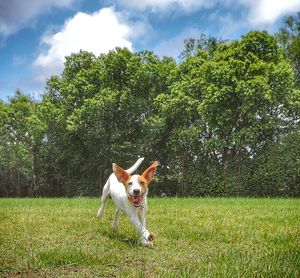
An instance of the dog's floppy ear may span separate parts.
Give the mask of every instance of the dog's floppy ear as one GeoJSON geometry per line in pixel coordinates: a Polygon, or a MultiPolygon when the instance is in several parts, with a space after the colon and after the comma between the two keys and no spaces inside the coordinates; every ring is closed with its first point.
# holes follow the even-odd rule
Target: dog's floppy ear
{"type": "Polygon", "coordinates": [[[130,178],[129,172],[128,174],[124,169],[117,165],[118,164],[113,163],[113,170],[117,178],[120,183],[127,183],[130,178]]]}
{"type": "Polygon", "coordinates": [[[151,166],[150,166],[143,172],[142,176],[146,179],[147,183],[150,183],[152,180],[153,179],[156,168],[158,166],[158,162],[156,161],[154,161],[151,166]]]}

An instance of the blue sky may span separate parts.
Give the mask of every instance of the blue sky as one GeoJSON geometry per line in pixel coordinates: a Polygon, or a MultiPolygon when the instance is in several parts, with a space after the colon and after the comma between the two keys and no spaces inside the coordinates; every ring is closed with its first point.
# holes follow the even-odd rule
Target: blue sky
{"type": "Polygon", "coordinates": [[[244,34],[251,30],[266,30],[271,33],[277,32],[282,25],[282,21],[285,16],[293,14],[300,10],[300,0],[163,0],[61,0],[0,0],[0,99],[7,100],[18,88],[35,98],[39,98],[44,90],[47,78],[52,75],[62,73],[64,57],[81,49],[90,51],[97,55],[105,53],[118,46],[128,48],[133,51],[151,50],[160,56],[168,55],[177,58],[183,48],[184,38],[193,37],[197,38],[202,33],[224,39],[238,39],[244,34]]]}

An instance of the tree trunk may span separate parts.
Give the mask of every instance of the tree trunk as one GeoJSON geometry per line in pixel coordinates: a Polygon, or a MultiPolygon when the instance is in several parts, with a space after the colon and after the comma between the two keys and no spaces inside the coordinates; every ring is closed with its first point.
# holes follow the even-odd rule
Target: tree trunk
{"type": "Polygon", "coordinates": [[[182,169],[181,173],[180,188],[179,194],[180,193],[181,197],[182,196],[186,195],[187,191],[188,187],[187,189],[186,174],[186,154],[183,149],[181,160],[182,169]]]}
{"type": "Polygon", "coordinates": [[[21,191],[20,180],[20,173],[19,164],[19,160],[17,160],[17,174],[16,172],[17,176],[17,187],[18,197],[22,197],[19,195],[21,195],[21,191]]]}
{"type": "Polygon", "coordinates": [[[38,191],[39,189],[39,185],[38,176],[36,172],[36,160],[34,152],[32,151],[31,167],[32,169],[32,177],[30,186],[28,194],[29,197],[37,196],[38,191]]]}

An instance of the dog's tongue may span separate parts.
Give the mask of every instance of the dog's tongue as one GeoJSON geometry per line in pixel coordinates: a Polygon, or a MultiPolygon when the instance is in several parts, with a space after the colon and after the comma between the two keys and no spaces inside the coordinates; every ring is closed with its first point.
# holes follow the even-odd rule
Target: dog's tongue
{"type": "Polygon", "coordinates": [[[142,199],[142,197],[140,196],[132,196],[132,198],[133,204],[138,205],[141,203],[142,199]]]}

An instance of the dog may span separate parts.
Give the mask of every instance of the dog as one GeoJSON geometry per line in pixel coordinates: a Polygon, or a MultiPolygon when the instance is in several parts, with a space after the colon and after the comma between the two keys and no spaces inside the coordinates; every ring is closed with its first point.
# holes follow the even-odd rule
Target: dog
{"type": "Polygon", "coordinates": [[[113,170],[113,174],[111,174],[104,186],[101,199],[101,206],[97,213],[97,217],[101,217],[104,212],[108,198],[111,197],[116,207],[114,219],[112,225],[113,229],[117,229],[119,224],[119,217],[120,211],[125,212],[129,217],[132,223],[140,233],[141,237],[141,244],[149,247],[153,246],[154,235],[146,229],[146,221],[147,201],[148,187],[154,176],[158,163],[156,160],[144,171],[142,175],[131,175],[140,165],[143,162],[144,158],[139,158],[131,168],[125,170],[113,162],[112,166],[113,170]]]}

